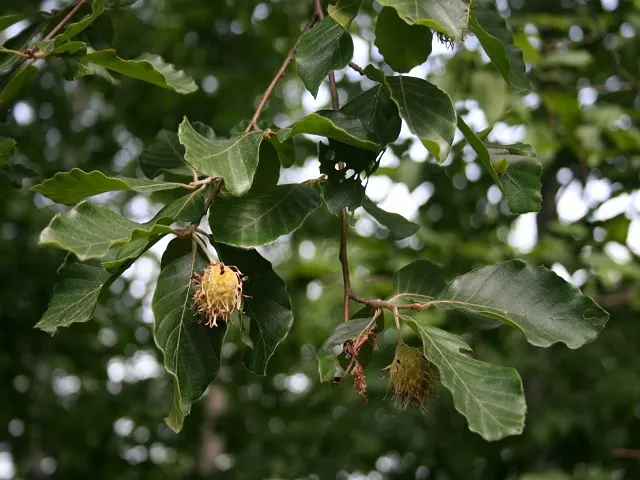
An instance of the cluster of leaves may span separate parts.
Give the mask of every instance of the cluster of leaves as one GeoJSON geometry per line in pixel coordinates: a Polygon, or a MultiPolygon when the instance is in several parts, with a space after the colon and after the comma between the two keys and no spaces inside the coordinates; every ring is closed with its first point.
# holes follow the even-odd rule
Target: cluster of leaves
{"type": "MultiPolygon", "coordinates": [[[[176,234],[164,253],[152,305],[155,318],[154,339],[164,356],[165,369],[174,377],[174,405],[166,421],[173,430],[181,430],[184,417],[218,373],[226,328],[207,329],[192,309],[193,276],[209,263],[197,227],[206,214],[212,234],[205,234],[221,262],[237,266],[249,278],[244,313],[249,322],[244,363],[248,369],[263,376],[270,357],[292,327],[293,316],[287,287],[256,249],[298,229],[312,212],[324,205],[332,214],[361,207],[389,230],[396,241],[413,235],[420,227],[379,207],[365,195],[367,179],[376,172],[381,154],[398,138],[403,120],[436,162],[444,162],[451,153],[458,128],[505,197],[512,213],[539,211],[541,165],[529,145],[498,145],[485,142],[488,131],[476,133],[467,125],[446,92],[424,79],[400,74],[427,60],[434,32],[457,42],[470,32],[475,35],[504,81],[518,94],[529,90],[522,55],[493,0],[481,0],[471,5],[459,0],[445,2],[384,0],[376,24],[376,43],[389,68],[383,71],[371,65],[358,70],[375,84],[337,109],[316,111],[282,129],[247,130],[227,138],[218,137],[210,127],[184,119],[176,132],[162,131],[139,157],[140,168],[147,178],[109,177],[98,171],[73,170],[55,175],[32,189],[58,203],[76,206],[55,216],[41,234],[40,242],[69,252],[49,307],[37,326],[51,333],[64,326],[90,320],[102,292],[165,235],[176,234]],[[175,198],[148,222],[138,223],[84,199],[106,192],[130,190],[138,192],[172,191],[175,198]],[[294,136],[303,134],[325,137],[329,144],[319,143],[320,178],[297,184],[278,184],[280,168],[294,164],[294,136]]],[[[487,328],[505,324],[519,328],[531,344],[545,348],[559,341],[574,349],[594,339],[609,316],[587,296],[544,267],[530,267],[517,260],[481,268],[446,282],[436,265],[423,259],[396,272],[393,303],[402,309],[405,301],[464,313],[487,328]]],[[[492,365],[470,358],[468,345],[459,337],[419,319],[401,317],[421,337],[425,357],[438,368],[442,384],[452,392],[455,407],[467,418],[469,428],[491,441],[523,431],[525,404],[520,377],[514,369],[492,365]]],[[[0,69],[8,74],[0,98],[7,106],[37,72],[31,60],[58,57],[67,62],[72,79],[91,73],[111,80],[110,70],[185,94],[197,89],[194,81],[156,56],[147,54],[136,60],[121,60],[113,50],[90,51],[86,43],[71,40],[105,11],[105,0],[95,0],[79,7],[89,9],[81,21],[69,24],[55,37],[37,40],[68,12],[46,17],[21,45],[2,48],[7,56],[0,69]]],[[[354,51],[349,28],[364,1],[339,0],[319,22],[299,38],[295,59],[297,71],[308,91],[315,96],[326,75],[349,66],[354,51]]],[[[338,326],[319,351],[321,379],[332,379],[345,373],[340,348],[376,328],[374,335],[384,328],[377,309],[338,326]]],[[[12,139],[0,138],[0,165],[10,169],[9,159],[16,146],[12,139]]]]}

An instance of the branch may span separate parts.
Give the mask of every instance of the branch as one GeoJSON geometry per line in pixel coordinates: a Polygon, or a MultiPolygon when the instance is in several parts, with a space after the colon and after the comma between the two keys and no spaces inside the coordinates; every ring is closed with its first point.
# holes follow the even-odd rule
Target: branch
{"type": "MultiPolygon", "coordinates": [[[[342,267],[344,291],[344,300],[343,309],[345,322],[349,320],[350,316],[349,307],[349,303],[351,296],[351,289],[347,250],[348,217],[347,208],[341,209],[341,226],[340,249],[339,257],[342,267]]],[[[330,72],[328,76],[332,102],[332,106],[333,110],[339,110],[339,101],[334,72],[330,72]]],[[[321,0],[314,0],[315,12],[317,17],[321,19],[325,18],[321,0]]],[[[338,166],[340,170],[344,169],[345,165],[343,161],[339,161],[338,166]]]]}
{"type": "Polygon", "coordinates": [[[394,297],[388,301],[377,299],[372,299],[359,296],[352,292],[351,291],[348,298],[354,301],[377,309],[384,308],[392,311],[401,310],[407,310],[418,311],[425,310],[431,307],[431,302],[404,304],[399,305],[394,302],[395,298],[394,297]]]}
{"type": "Polygon", "coordinates": [[[57,33],[64,27],[84,4],[86,0],[79,0],[76,4],[69,12],[52,30],[44,39],[44,41],[48,41],[54,38],[57,33]]]}
{"type": "MultiPolygon", "coordinates": [[[[287,56],[283,62],[280,68],[265,91],[257,108],[248,126],[246,127],[245,132],[246,133],[252,130],[260,130],[257,125],[257,122],[268,101],[273,93],[277,84],[284,75],[288,66],[292,61],[295,56],[297,42],[289,51],[287,56]]],[[[303,30],[302,34],[306,33],[314,26],[318,19],[318,15],[314,13],[309,21],[303,30]]]]}

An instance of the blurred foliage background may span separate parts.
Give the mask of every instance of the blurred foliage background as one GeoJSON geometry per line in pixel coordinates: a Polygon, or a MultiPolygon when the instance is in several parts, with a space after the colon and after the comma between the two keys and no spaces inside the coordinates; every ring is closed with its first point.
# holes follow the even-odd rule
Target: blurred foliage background
{"type": "MultiPolygon", "coordinates": [[[[0,178],[0,478],[162,479],[166,478],[451,479],[640,479],[640,264],[640,132],[637,126],[640,104],[639,3],[632,0],[543,0],[532,2],[499,0],[498,5],[514,29],[517,43],[524,51],[536,93],[513,98],[472,37],[451,50],[435,41],[432,57],[410,74],[425,77],[443,87],[476,130],[495,123],[493,141],[525,141],[534,145],[543,164],[543,211],[519,218],[508,214],[497,189],[466,146],[459,145],[443,168],[437,165],[402,135],[369,185],[367,194],[419,222],[423,229],[408,241],[394,242],[365,213],[357,213],[350,236],[349,254],[355,291],[366,296],[388,296],[394,270],[421,257],[439,263],[449,277],[479,266],[515,257],[547,266],[579,286],[611,312],[611,321],[596,341],[574,352],[559,346],[544,350],[531,347],[516,329],[480,330],[455,313],[432,319],[468,340],[478,358],[519,369],[529,403],[525,434],[489,444],[469,431],[444,390],[426,414],[395,410],[388,397],[382,369],[391,362],[396,337],[391,329],[380,336],[380,347],[367,371],[370,401],[365,404],[345,380],[338,388],[318,383],[315,351],[341,317],[342,289],[338,254],[339,219],[319,210],[297,233],[263,250],[287,282],[296,315],[295,327],[274,355],[265,378],[243,370],[239,334],[233,330],[224,349],[225,367],[205,398],[196,405],[178,436],[163,424],[173,391],[152,340],[150,302],[160,248],[136,263],[102,301],[93,321],[62,330],[54,339],[33,328],[48,303],[64,253],[38,246],[38,233],[60,207],[27,190],[39,177],[20,181],[4,172],[0,178]]],[[[0,133],[18,140],[16,162],[46,177],[73,167],[136,176],[138,154],[160,128],[175,130],[183,115],[210,124],[220,136],[251,116],[260,97],[308,18],[312,3],[298,0],[137,0],[131,7],[107,11],[83,36],[96,48],[114,46],[124,59],[155,52],[193,76],[202,89],[186,97],[125,78],[117,87],[96,76],[66,82],[62,60],[48,60],[26,96],[3,115],[0,133]]],[[[263,115],[265,123],[280,126],[330,102],[326,84],[315,101],[304,89],[292,66],[263,115]]],[[[373,41],[375,2],[367,2],[353,27],[357,63],[382,64],[373,41]]],[[[160,206],[160,198],[125,193],[100,196],[99,200],[136,219],[147,220],[160,206]]],[[[312,141],[299,142],[297,165],[281,172],[281,181],[298,181],[319,175],[312,141]]],[[[65,7],[66,2],[2,0],[1,14],[65,7]]],[[[338,73],[341,102],[361,91],[364,81],[356,72],[338,73]]],[[[17,31],[4,31],[3,40],[17,31]]]]}

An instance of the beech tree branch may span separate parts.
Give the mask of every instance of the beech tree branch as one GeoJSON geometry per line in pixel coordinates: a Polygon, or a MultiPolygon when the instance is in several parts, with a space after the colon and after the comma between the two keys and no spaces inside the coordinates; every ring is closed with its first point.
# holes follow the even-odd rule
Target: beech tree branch
{"type": "MultiPolygon", "coordinates": [[[[265,91],[257,108],[250,122],[244,131],[246,133],[252,130],[260,130],[257,125],[259,118],[267,103],[274,91],[276,86],[285,73],[288,66],[293,60],[295,56],[297,42],[289,51],[280,68],[265,91]]],[[[309,31],[314,26],[319,16],[315,12],[303,30],[303,34],[309,31]]]]}

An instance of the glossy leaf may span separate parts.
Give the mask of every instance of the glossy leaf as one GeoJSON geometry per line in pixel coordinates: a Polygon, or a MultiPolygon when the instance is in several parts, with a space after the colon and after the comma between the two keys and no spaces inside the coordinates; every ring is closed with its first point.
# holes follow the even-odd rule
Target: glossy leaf
{"type": "Polygon", "coordinates": [[[182,426],[183,417],[189,413],[193,403],[203,395],[207,387],[216,377],[220,367],[221,349],[226,331],[226,322],[221,322],[217,327],[209,328],[197,315],[192,307],[195,288],[195,284],[192,280],[194,273],[202,272],[209,262],[196,245],[189,240],[174,239],[169,245],[163,256],[161,269],[151,304],[155,319],[154,324],[154,338],[157,345],[163,353],[165,369],[174,377],[174,406],[170,414],[165,420],[174,431],[179,431],[182,426]]]}
{"type": "Polygon", "coordinates": [[[152,233],[171,232],[170,228],[159,225],[149,226],[133,222],[104,206],[83,202],[67,212],[56,215],[41,233],[40,238],[40,244],[49,245],[74,253],[81,260],[103,257],[114,246],[125,243],[136,237],[145,237],[152,233]]]}
{"type": "Polygon", "coordinates": [[[400,240],[408,237],[416,233],[420,229],[419,225],[409,221],[399,214],[388,212],[379,207],[367,197],[365,197],[362,203],[363,209],[377,221],[389,229],[392,240],[400,240]]]}
{"type": "Polygon", "coordinates": [[[59,279],[46,312],[35,327],[54,335],[58,327],[65,327],[77,322],[86,322],[90,320],[95,310],[102,288],[112,275],[99,265],[88,263],[81,263],[68,259],[62,265],[58,272],[59,279]]]}
{"type": "Polygon", "coordinates": [[[228,265],[235,265],[249,279],[244,288],[244,293],[250,297],[244,301],[243,311],[250,319],[249,336],[254,348],[247,349],[244,358],[244,364],[251,371],[259,375],[265,375],[267,364],[277,347],[286,337],[293,324],[293,316],[290,299],[284,282],[274,271],[269,261],[265,259],[254,249],[245,250],[216,242],[215,247],[221,260],[228,265]]]}
{"type": "Polygon", "coordinates": [[[80,58],[82,63],[92,63],[121,74],[132,78],[150,83],[160,87],[173,90],[178,93],[185,94],[191,93],[197,91],[198,87],[192,78],[186,75],[184,71],[180,70],[176,70],[174,66],[165,62],[159,55],[145,54],[134,60],[125,60],[117,56],[115,49],[108,49],[92,52],[80,58]]]}
{"type": "Polygon", "coordinates": [[[259,161],[259,151],[263,136],[263,132],[251,132],[226,140],[211,140],[198,133],[185,117],[179,128],[178,135],[180,143],[186,148],[185,160],[200,173],[204,175],[223,178],[227,189],[234,195],[241,195],[249,190],[252,184],[259,161]]]}
{"type": "Polygon", "coordinates": [[[420,139],[422,143],[437,160],[444,161],[449,154],[455,133],[457,116],[453,105],[448,95],[433,84],[418,78],[406,76],[386,77],[391,92],[391,96],[398,106],[400,113],[413,133],[420,139]]]}
{"type": "Polygon", "coordinates": [[[322,190],[322,196],[328,211],[335,215],[339,215],[341,210],[345,208],[352,212],[361,205],[365,194],[365,187],[358,178],[337,178],[327,180],[322,190]]]}
{"type": "Polygon", "coordinates": [[[533,152],[514,146],[488,146],[483,143],[468,125],[459,116],[458,121],[458,127],[477,154],[480,160],[491,176],[493,180],[503,192],[507,200],[510,210],[515,213],[538,212],[541,207],[541,182],[542,166],[536,157],[526,155],[533,152]],[[500,173],[494,168],[496,164],[500,165],[500,173]],[[519,155],[512,154],[514,148],[519,155]]]}
{"type": "Polygon", "coordinates": [[[44,182],[31,188],[31,190],[41,194],[56,202],[64,204],[71,205],[85,198],[106,192],[115,191],[124,191],[151,192],[183,187],[178,183],[122,177],[108,177],[99,171],[85,172],[77,167],[68,172],[60,172],[44,182]]]}
{"type": "Polygon", "coordinates": [[[581,293],[579,289],[544,267],[533,267],[517,260],[513,260],[493,266],[482,267],[454,279],[432,304],[440,308],[457,310],[470,316],[500,321],[504,323],[521,329],[531,344],[542,347],[547,347],[558,342],[564,343],[570,348],[575,349],[595,339],[608,320],[609,315],[590,298],[581,293]]]}
{"type": "Polygon", "coordinates": [[[437,367],[440,373],[440,381],[452,394],[455,408],[467,418],[469,429],[479,434],[488,441],[498,440],[506,436],[520,434],[524,427],[526,406],[521,380],[517,371],[512,368],[497,366],[473,359],[468,354],[470,348],[460,337],[445,331],[414,320],[415,325],[423,343],[425,357],[437,367]]]}
{"type": "Polygon", "coordinates": [[[376,22],[375,43],[387,64],[396,72],[409,72],[412,68],[425,62],[432,51],[432,32],[428,27],[417,24],[409,24],[400,18],[394,8],[386,7],[378,15],[376,22]]]}
{"type": "Polygon", "coordinates": [[[530,89],[530,84],[527,77],[522,53],[513,43],[513,37],[504,20],[497,9],[494,0],[479,0],[474,3],[470,20],[470,27],[494,65],[515,93],[527,93],[530,89]]]}
{"type": "Polygon", "coordinates": [[[396,9],[400,17],[404,19],[407,23],[425,25],[445,34],[455,40],[458,40],[465,36],[468,30],[469,12],[470,6],[461,0],[379,0],[379,3],[384,6],[392,7],[396,9]]]}
{"type": "Polygon", "coordinates": [[[371,131],[363,123],[359,118],[348,116],[344,113],[340,111],[326,110],[322,110],[310,114],[294,123],[289,127],[280,130],[277,135],[278,139],[282,142],[297,134],[310,134],[322,136],[332,139],[357,147],[375,151],[379,151],[381,148],[375,140],[371,131]]]}
{"type": "Polygon", "coordinates": [[[315,97],[322,82],[331,71],[344,68],[353,57],[353,42],[351,37],[339,23],[329,16],[320,21],[310,30],[302,35],[297,43],[295,59],[298,73],[308,91],[315,97]]]}
{"type": "Polygon", "coordinates": [[[398,138],[401,128],[402,123],[397,106],[391,98],[390,93],[386,85],[378,84],[372,88],[358,95],[350,100],[339,110],[350,117],[354,117],[358,118],[369,132],[376,143],[383,145],[394,142],[398,138]]]}
{"type": "Polygon", "coordinates": [[[316,189],[304,184],[290,184],[279,186],[268,192],[254,195],[250,194],[242,197],[218,197],[212,205],[209,218],[211,229],[217,241],[232,245],[245,247],[262,245],[272,242],[282,235],[290,233],[300,227],[308,215],[320,206],[320,195],[316,189]]]}

